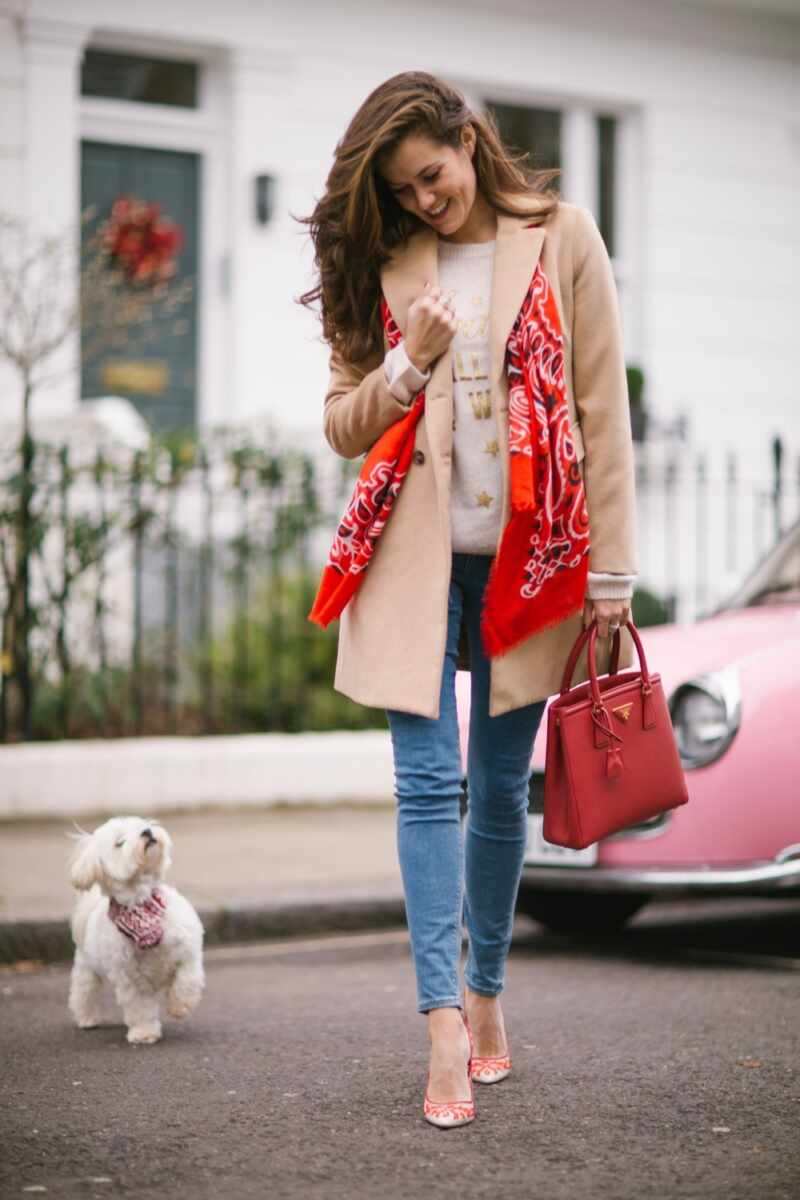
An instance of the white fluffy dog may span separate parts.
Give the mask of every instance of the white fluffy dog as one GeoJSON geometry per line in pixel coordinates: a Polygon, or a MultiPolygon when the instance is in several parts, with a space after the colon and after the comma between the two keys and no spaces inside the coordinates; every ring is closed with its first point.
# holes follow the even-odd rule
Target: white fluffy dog
{"type": "Polygon", "coordinates": [[[127,1041],[136,1044],[156,1043],[161,1037],[160,998],[166,992],[167,1012],[176,1019],[187,1016],[197,1005],[205,984],[202,955],[203,927],[193,906],[174,888],[162,882],[171,862],[171,837],[157,821],[133,817],[111,818],[91,834],[82,831],[71,867],[71,885],[87,894],[78,898],[71,924],[76,950],[71,976],[69,1007],[80,1029],[99,1025],[98,997],[104,978],[111,982],[128,1028],[127,1041]]]}

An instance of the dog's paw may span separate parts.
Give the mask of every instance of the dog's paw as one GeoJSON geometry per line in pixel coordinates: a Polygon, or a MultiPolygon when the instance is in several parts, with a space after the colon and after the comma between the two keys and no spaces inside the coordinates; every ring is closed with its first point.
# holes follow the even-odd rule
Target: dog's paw
{"type": "Polygon", "coordinates": [[[79,1029],[92,1029],[100,1027],[102,1021],[99,1016],[91,1015],[92,1016],[87,1015],[76,1022],[79,1029]]]}
{"type": "Polygon", "coordinates": [[[203,982],[183,978],[171,986],[167,994],[167,1011],[170,1016],[177,1019],[182,1019],[189,1015],[199,1004],[203,990],[203,982]]]}
{"type": "Polygon", "coordinates": [[[182,1019],[188,1016],[193,1010],[196,1003],[175,998],[170,998],[167,1005],[167,1011],[170,1016],[176,1019],[182,1019]]]}
{"type": "Polygon", "coordinates": [[[148,1025],[135,1026],[128,1029],[127,1036],[127,1041],[132,1044],[155,1044],[161,1039],[162,1033],[160,1024],[152,1024],[148,1025]]]}

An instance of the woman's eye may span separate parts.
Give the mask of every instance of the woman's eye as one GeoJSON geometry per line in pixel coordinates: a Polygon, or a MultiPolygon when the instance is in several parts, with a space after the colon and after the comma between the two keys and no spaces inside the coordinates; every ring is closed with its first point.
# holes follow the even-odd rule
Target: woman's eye
{"type": "MultiPolygon", "coordinates": [[[[431,174],[422,177],[424,182],[427,184],[433,183],[439,176],[441,172],[440,167],[431,174]]],[[[408,191],[410,185],[402,185],[401,187],[393,189],[394,194],[398,196],[408,191]]]]}

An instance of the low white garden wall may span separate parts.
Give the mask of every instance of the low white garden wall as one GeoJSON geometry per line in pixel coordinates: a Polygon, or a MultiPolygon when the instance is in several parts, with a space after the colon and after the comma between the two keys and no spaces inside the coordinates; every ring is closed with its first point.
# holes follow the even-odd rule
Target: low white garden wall
{"type": "Polygon", "coordinates": [[[161,813],[221,806],[392,802],[393,796],[393,763],[389,732],[374,731],[104,740],[78,740],[50,743],[32,743],[0,747],[0,820],[34,817],[161,813]]]}

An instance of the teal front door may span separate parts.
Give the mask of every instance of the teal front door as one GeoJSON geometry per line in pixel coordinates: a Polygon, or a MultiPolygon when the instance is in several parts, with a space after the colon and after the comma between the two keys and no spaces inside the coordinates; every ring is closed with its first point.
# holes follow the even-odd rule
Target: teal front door
{"type": "Polygon", "coordinates": [[[197,319],[200,157],[196,154],[86,141],[81,146],[81,211],[91,207],[97,212],[86,234],[109,216],[114,200],[125,195],[160,204],[161,214],[181,227],[184,242],[178,258],[175,281],[190,281],[189,295],[174,312],[163,306],[156,309],[157,319],[131,329],[88,357],[85,338],[81,372],[81,395],[84,400],[115,394],[129,399],[156,432],[194,428],[197,412],[197,319]]]}

